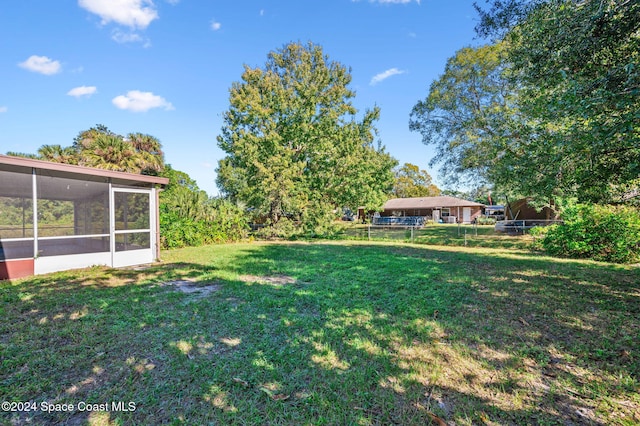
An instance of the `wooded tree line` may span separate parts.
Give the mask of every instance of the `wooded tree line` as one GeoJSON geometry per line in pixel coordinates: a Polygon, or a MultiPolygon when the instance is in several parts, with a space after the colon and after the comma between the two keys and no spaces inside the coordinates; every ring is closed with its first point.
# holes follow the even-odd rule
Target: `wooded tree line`
{"type": "MultiPolygon", "coordinates": [[[[476,6],[481,18],[477,33],[494,41],[478,48],[463,48],[450,58],[441,77],[432,83],[427,97],[417,102],[410,116],[410,129],[421,133],[424,143],[437,147],[432,165],[439,165],[447,181],[498,193],[536,198],[538,205],[552,201],[556,210],[574,202],[635,203],[640,193],[639,92],[639,57],[640,3],[635,1],[513,0],[491,0],[476,6]]],[[[293,43],[269,54],[265,68],[245,68],[241,82],[234,83],[230,92],[230,105],[218,143],[227,155],[219,164],[218,184],[227,196],[246,203],[275,224],[283,217],[301,218],[304,212],[327,211],[347,205],[378,208],[385,197],[437,195],[440,191],[411,164],[398,167],[375,139],[378,110],[366,111],[359,119],[351,103],[350,72],[343,65],[329,61],[318,45],[293,43]]]]}

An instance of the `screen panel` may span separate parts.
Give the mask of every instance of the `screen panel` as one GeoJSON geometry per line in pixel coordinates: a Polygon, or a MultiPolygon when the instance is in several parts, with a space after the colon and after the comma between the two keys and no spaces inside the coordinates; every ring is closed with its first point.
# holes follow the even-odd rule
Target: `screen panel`
{"type": "Polygon", "coordinates": [[[32,185],[32,175],[27,173],[23,173],[0,170],[0,239],[23,238],[33,238],[33,208],[32,185]]]}
{"type": "Polygon", "coordinates": [[[124,192],[116,191],[114,195],[115,221],[115,227],[116,231],[127,230],[146,230],[150,229],[150,197],[149,193],[124,192]]]}

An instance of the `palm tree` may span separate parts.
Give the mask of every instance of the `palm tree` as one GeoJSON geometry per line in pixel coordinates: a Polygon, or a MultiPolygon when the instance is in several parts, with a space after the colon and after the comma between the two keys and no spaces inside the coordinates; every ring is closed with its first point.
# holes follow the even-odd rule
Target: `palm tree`
{"type": "Polygon", "coordinates": [[[151,175],[158,175],[164,168],[164,159],[160,141],[153,136],[141,133],[130,133],[126,138],[111,131],[106,126],[98,124],[94,127],[79,133],[70,147],[63,147],[59,145],[44,145],[40,147],[37,154],[26,154],[8,151],[7,155],[17,156],[69,164],[78,164],[84,166],[100,168],[109,170],[151,175]]]}
{"type": "Polygon", "coordinates": [[[139,133],[129,133],[126,139],[134,148],[139,156],[140,166],[142,174],[148,174],[157,175],[164,167],[164,159],[161,144],[158,139],[150,135],[139,133]]]}
{"type": "Polygon", "coordinates": [[[139,156],[131,144],[125,141],[119,135],[98,134],[92,142],[82,149],[80,164],[84,166],[93,167],[116,171],[120,171],[134,173],[140,173],[141,171],[139,156]]]}
{"type": "Polygon", "coordinates": [[[96,138],[102,135],[115,136],[119,136],[107,128],[107,126],[101,124],[97,124],[96,127],[91,127],[90,129],[82,131],[74,139],[73,144],[73,148],[78,151],[82,151],[88,147],[94,142],[96,138]]]}
{"type": "Polygon", "coordinates": [[[54,145],[45,145],[41,146],[38,150],[38,158],[47,161],[70,164],[78,164],[78,154],[76,150],[72,147],[63,147],[60,145],[56,144],[54,145]]]}
{"type": "Polygon", "coordinates": [[[35,159],[39,159],[39,156],[35,154],[28,153],[24,153],[12,151],[8,151],[6,154],[7,156],[11,156],[24,158],[35,159]]]}

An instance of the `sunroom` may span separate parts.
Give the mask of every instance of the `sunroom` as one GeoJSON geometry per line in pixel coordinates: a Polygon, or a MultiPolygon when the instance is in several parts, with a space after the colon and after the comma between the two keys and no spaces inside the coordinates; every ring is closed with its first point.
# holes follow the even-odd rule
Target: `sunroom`
{"type": "Polygon", "coordinates": [[[158,194],[160,189],[169,182],[166,178],[118,172],[9,156],[0,155],[0,279],[8,279],[97,265],[121,267],[149,263],[159,258],[158,194]]]}

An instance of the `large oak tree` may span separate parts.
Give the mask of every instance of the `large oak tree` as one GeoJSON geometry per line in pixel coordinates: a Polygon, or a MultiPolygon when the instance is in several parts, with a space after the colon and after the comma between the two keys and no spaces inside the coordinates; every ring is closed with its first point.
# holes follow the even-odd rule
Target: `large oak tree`
{"type": "Polygon", "coordinates": [[[558,193],[587,201],[604,202],[620,202],[639,192],[640,184],[640,16],[640,2],[633,0],[491,0],[487,10],[478,7],[482,18],[479,33],[504,40],[511,77],[521,89],[519,108],[522,113],[529,117],[527,129],[529,138],[521,140],[538,160],[531,162],[532,167],[549,170],[555,181],[534,189],[547,192],[553,184],[558,193]]]}
{"type": "Polygon", "coordinates": [[[504,167],[498,161],[507,155],[518,156],[513,147],[513,141],[521,137],[513,128],[512,121],[520,120],[517,108],[517,90],[504,75],[507,69],[504,59],[504,45],[497,44],[474,48],[468,47],[459,50],[448,60],[443,74],[431,84],[427,97],[417,102],[410,115],[409,129],[421,133],[424,144],[436,146],[436,153],[431,162],[432,166],[439,164],[442,176],[455,183],[461,180],[468,184],[478,184],[486,182],[508,181],[513,174],[510,167],[504,167]]]}
{"type": "Polygon", "coordinates": [[[480,35],[495,37],[496,45],[458,51],[448,63],[443,76],[433,83],[428,96],[414,107],[410,127],[422,133],[424,142],[435,144],[438,149],[435,161],[440,161],[445,171],[479,177],[507,192],[547,199],[576,198],[581,201],[602,202],[626,202],[640,193],[640,66],[640,1],[570,0],[490,0],[488,10],[477,7],[481,13],[480,35]]]}
{"type": "Polygon", "coordinates": [[[361,118],[352,103],[355,93],[349,87],[351,80],[350,70],[338,62],[330,61],[319,45],[292,43],[269,53],[265,67],[259,68],[245,67],[240,82],[234,82],[230,90],[230,108],[224,114],[224,126],[218,140],[219,147],[228,155],[219,162],[217,182],[223,193],[233,199],[244,202],[257,213],[268,217],[273,225],[285,216],[297,219],[309,216],[310,211],[322,213],[335,208],[364,206],[374,209],[382,205],[393,183],[393,168],[397,162],[376,142],[375,122],[379,116],[379,109],[366,110],[361,118]]]}

